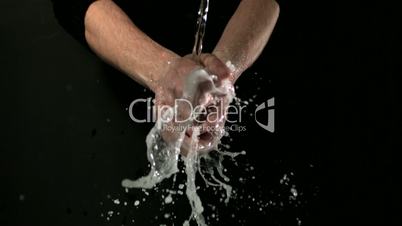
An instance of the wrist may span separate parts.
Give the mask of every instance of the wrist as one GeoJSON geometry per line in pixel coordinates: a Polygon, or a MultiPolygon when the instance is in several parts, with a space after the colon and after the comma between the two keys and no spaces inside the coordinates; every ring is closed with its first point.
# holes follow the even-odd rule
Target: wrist
{"type": "Polygon", "coordinates": [[[226,65],[230,71],[230,74],[229,79],[233,85],[234,84],[240,76],[242,72],[241,67],[240,68],[236,61],[230,60],[234,58],[229,55],[226,50],[220,49],[215,49],[212,54],[214,55],[226,65]]]}
{"type": "Polygon", "coordinates": [[[146,81],[146,86],[155,93],[158,88],[160,85],[162,80],[167,73],[169,69],[169,68],[181,57],[176,54],[170,51],[165,50],[159,54],[159,58],[158,63],[154,62],[157,63],[153,66],[155,67],[154,73],[149,76],[150,78],[146,81]]]}

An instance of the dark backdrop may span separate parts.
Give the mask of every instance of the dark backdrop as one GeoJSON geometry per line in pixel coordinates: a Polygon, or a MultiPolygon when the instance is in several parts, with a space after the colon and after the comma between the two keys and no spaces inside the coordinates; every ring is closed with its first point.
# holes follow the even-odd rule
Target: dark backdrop
{"type": "MultiPolygon", "coordinates": [[[[256,94],[255,102],[260,103],[274,96],[276,101],[276,132],[271,134],[257,126],[251,116],[246,119],[247,133],[232,134],[231,151],[247,150],[247,156],[240,159],[239,167],[228,165],[233,182],[242,192],[251,194],[254,199],[274,202],[261,213],[251,200],[235,201],[227,207],[221,206],[221,217],[218,223],[211,221],[215,225],[239,224],[239,218],[243,225],[298,225],[299,219],[302,225],[401,225],[400,162],[397,154],[401,147],[401,105],[399,77],[401,73],[401,17],[397,6],[384,2],[369,3],[322,1],[281,1],[281,16],[268,46],[259,60],[238,82],[238,95],[244,99],[256,94]],[[247,176],[242,170],[254,165],[256,179],[240,184],[236,178],[247,176]],[[289,202],[289,188],[294,185],[299,190],[298,202],[289,202]],[[279,183],[285,174],[292,178],[288,185],[279,183]],[[235,221],[230,217],[235,212],[235,221]]],[[[2,0],[0,4],[0,75],[1,106],[0,179],[0,225],[113,225],[130,224],[134,218],[136,225],[154,225],[164,221],[155,220],[154,215],[161,217],[166,209],[160,209],[160,194],[156,192],[151,205],[138,209],[132,204],[142,195],[133,191],[127,194],[120,186],[121,179],[137,177],[147,172],[144,137],[152,124],[134,124],[125,110],[133,99],[152,95],[128,78],[104,64],[63,30],[54,18],[51,3],[45,0],[20,1],[2,0]],[[127,207],[113,204],[115,198],[129,202],[127,207]],[[114,215],[109,222],[105,216],[111,209],[114,215]]],[[[171,41],[182,54],[191,46],[192,29],[171,41]]],[[[206,48],[211,48],[223,23],[211,22],[208,26],[206,48]]],[[[188,205],[183,200],[175,206],[178,225],[188,216],[188,205]]],[[[214,202],[214,196],[204,193],[204,203],[214,202]]],[[[188,24],[194,23],[189,12],[188,24]]],[[[211,18],[216,17],[220,12],[213,12],[211,18]]]]}

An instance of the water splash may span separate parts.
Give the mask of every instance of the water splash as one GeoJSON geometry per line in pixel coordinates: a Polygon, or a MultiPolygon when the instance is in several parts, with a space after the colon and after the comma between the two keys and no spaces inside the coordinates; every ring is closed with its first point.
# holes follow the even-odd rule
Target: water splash
{"type": "MultiPolygon", "coordinates": [[[[195,122],[191,118],[186,122],[175,125],[183,129],[178,131],[174,139],[168,142],[163,139],[163,134],[166,123],[173,119],[175,115],[175,111],[165,111],[163,115],[162,119],[158,119],[155,125],[148,134],[146,139],[147,149],[147,156],[151,166],[150,173],[146,176],[142,177],[137,180],[132,180],[126,179],[122,181],[122,186],[126,188],[142,188],[149,189],[154,187],[161,181],[170,177],[180,171],[177,168],[180,153],[187,128],[192,127],[193,131],[187,156],[182,156],[185,166],[185,172],[187,176],[186,189],[186,194],[190,204],[192,211],[189,219],[183,223],[189,226],[189,222],[194,219],[198,225],[202,226],[206,225],[203,215],[203,208],[201,200],[197,193],[196,184],[196,176],[201,164],[201,159],[208,163],[206,168],[209,170],[203,172],[199,171],[207,185],[220,186],[226,190],[226,204],[230,198],[232,187],[216,178],[214,173],[215,169],[225,181],[230,181],[223,173],[222,161],[224,156],[229,156],[234,158],[239,154],[228,153],[220,151],[215,151],[222,156],[217,161],[213,161],[209,154],[198,151],[200,149],[199,142],[200,126],[196,126],[195,122]],[[205,178],[206,173],[212,178],[212,182],[205,178]]],[[[229,103],[234,99],[234,88],[229,81],[222,81],[221,87],[216,87],[213,78],[203,69],[198,69],[189,75],[185,84],[183,94],[183,98],[191,101],[196,94],[197,90],[201,83],[209,82],[209,90],[205,93],[213,98],[219,95],[219,98],[223,98],[229,103]]],[[[217,134],[224,135],[224,127],[217,134]]],[[[219,141],[221,137],[216,140],[219,141]]]]}
{"type": "Polygon", "coordinates": [[[154,187],[160,182],[165,179],[178,172],[177,164],[181,146],[184,136],[184,132],[181,133],[179,139],[171,143],[166,142],[162,137],[161,130],[162,132],[162,121],[158,120],[147,136],[146,140],[147,148],[147,158],[151,165],[151,170],[149,174],[139,179],[134,181],[128,179],[122,180],[122,186],[126,188],[142,188],[149,189],[154,187]]]}

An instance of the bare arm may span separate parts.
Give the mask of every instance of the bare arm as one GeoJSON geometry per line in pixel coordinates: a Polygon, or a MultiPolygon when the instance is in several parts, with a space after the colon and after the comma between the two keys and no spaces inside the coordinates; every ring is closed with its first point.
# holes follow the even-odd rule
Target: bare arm
{"type": "Polygon", "coordinates": [[[138,82],[155,91],[156,87],[156,82],[168,71],[168,63],[176,60],[179,56],[155,42],[149,37],[137,28],[123,11],[111,0],[98,0],[91,4],[86,13],[85,20],[85,37],[89,45],[97,55],[107,62],[113,65],[125,73],[138,82]]]}
{"type": "MultiPolygon", "coordinates": [[[[277,19],[279,12],[278,6],[274,0],[243,0],[229,22],[221,38],[212,54],[203,54],[200,58],[200,62],[190,57],[181,57],[157,43],[137,28],[124,12],[111,0],[98,0],[90,5],[85,15],[85,37],[89,45],[99,56],[125,73],[138,82],[148,87],[155,92],[158,105],[171,104],[172,100],[182,97],[183,82],[189,73],[200,66],[205,67],[210,73],[218,76],[218,82],[231,76],[234,83],[242,72],[248,68],[257,58],[266,44],[271,34],[277,19]],[[223,62],[230,61],[235,65],[236,71],[231,74],[223,62]]],[[[211,143],[211,139],[220,139],[220,136],[206,136],[205,143],[211,143]]],[[[210,128],[219,128],[224,126],[219,122],[210,128]]]]}
{"type": "MultiPolygon", "coordinates": [[[[99,0],[90,5],[86,13],[85,20],[85,37],[90,47],[103,59],[116,67],[138,82],[155,91],[157,83],[160,79],[168,70],[168,63],[176,60],[180,57],[173,52],[165,48],[154,41],[140,30],[116,4],[111,0],[99,0]]],[[[233,82],[257,59],[267,42],[273,30],[279,14],[279,5],[273,0],[242,0],[238,8],[226,27],[224,32],[213,53],[223,62],[230,61],[234,64],[236,70],[233,74],[233,82]]]]}
{"type": "MultiPolygon", "coordinates": [[[[90,5],[86,13],[85,20],[85,36],[89,45],[99,56],[125,73],[138,82],[146,86],[155,91],[157,87],[157,83],[169,68],[167,64],[181,58],[176,54],[160,45],[144,34],[112,0],[99,0],[90,5]]],[[[232,81],[235,82],[240,75],[256,60],[265,46],[275,26],[279,13],[279,7],[275,0],[242,0],[239,6],[227,25],[223,34],[213,52],[222,62],[231,61],[237,70],[233,73],[232,81]]]]}
{"type": "Polygon", "coordinates": [[[242,0],[238,8],[226,27],[224,32],[213,52],[220,60],[224,62],[231,61],[237,70],[233,74],[232,82],[236,81],[243,71],[250,67],[260,54],[265,46],[273,30],[279,15],[279,5],[273,0],[242,0]]]}

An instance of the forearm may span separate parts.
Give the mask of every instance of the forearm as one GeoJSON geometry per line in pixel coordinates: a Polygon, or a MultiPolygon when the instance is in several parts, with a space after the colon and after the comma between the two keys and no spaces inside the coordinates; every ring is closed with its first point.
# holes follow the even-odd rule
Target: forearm
{"type": "Polygon", "coordinates": [[[86,13],[85,20],[85,37],[89,45],[95,53],[107,62],[113,65],[125,73],[138,82],[146,86],[152,90],[155,90],[157,81],[165,74],[169,63],[178,57],[175,53],[161,46],[137,28],[124,12],[111,0],[99,0],[91,4],[86,13]]]}
{"type": "Polygon", "coordinates": [[[250,67],[260,54],[265,46],[273,30],[279,15],[279,5],[273,0],[242,0],[239,6],[227,25],[223,34],[213,52],[214,54],[224,62],[231,61],[235,68],[232,79],[234,83],[243,71],[250,67]]]}

